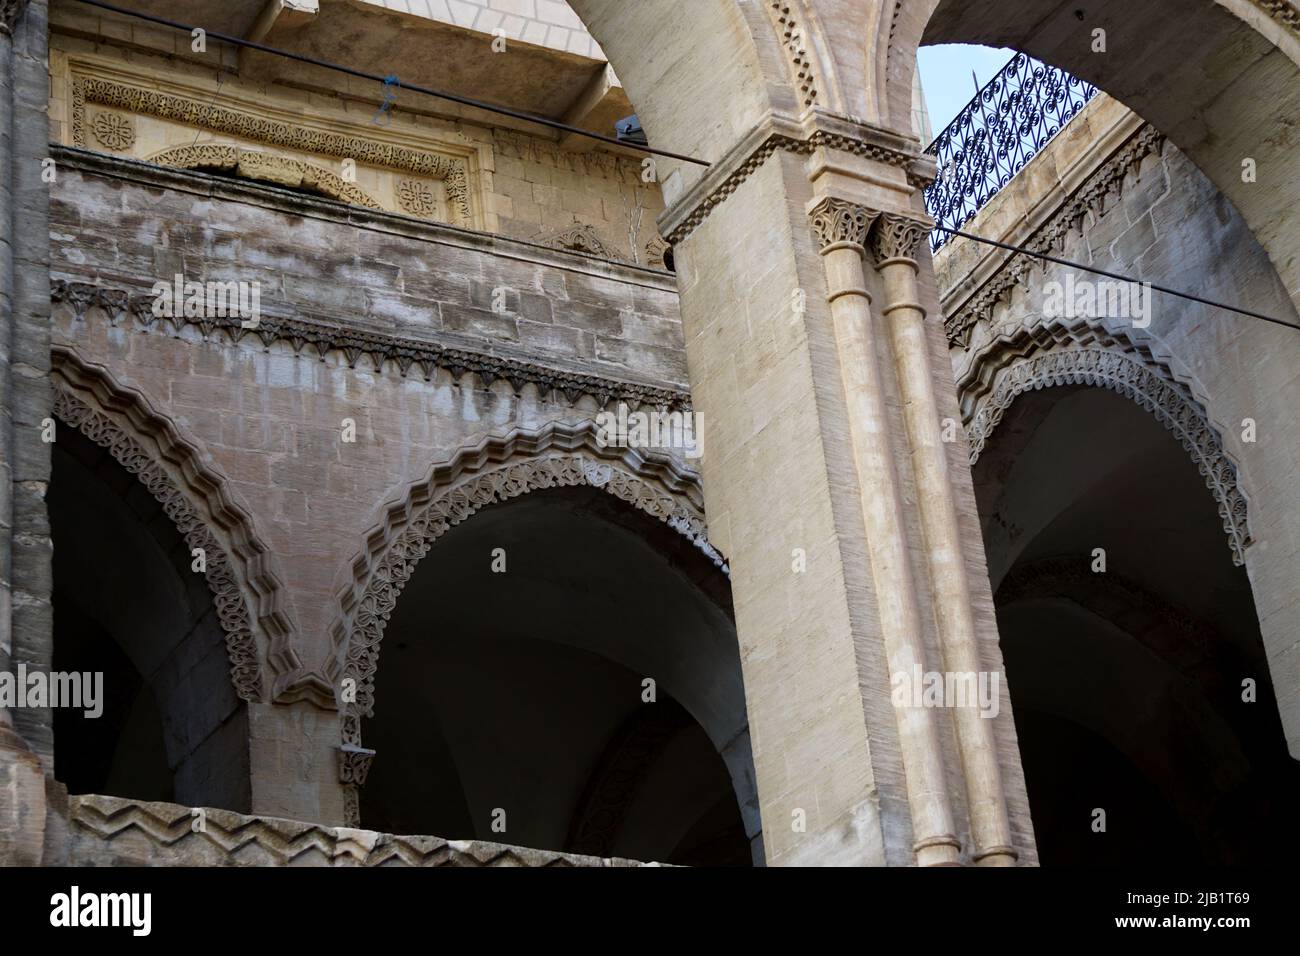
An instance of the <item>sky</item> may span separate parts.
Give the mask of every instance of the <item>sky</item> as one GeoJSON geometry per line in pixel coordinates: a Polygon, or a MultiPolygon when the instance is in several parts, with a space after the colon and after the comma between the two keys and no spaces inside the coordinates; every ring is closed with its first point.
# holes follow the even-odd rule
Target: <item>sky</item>
{"type": "Polygon", "coordinates": [[[988,82],[1015,54],[1012,50],[960,44],[921,46],[918,56],[918,67],[930,117],[931,129],[936,137],[975,95],[977,87],[972,75],[973,70],[980,87],[988,82]]]}

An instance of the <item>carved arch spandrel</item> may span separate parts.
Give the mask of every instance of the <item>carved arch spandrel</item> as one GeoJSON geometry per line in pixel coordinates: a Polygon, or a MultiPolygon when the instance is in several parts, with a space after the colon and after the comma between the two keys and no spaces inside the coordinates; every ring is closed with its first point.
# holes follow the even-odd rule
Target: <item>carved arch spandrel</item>
{"type": "Polygon", "coordinates": [[[1211,422],[1204,405],[1164,365],[1136,346],[1105,345],[1092,340],[1087,328],[1074,331],[1082,341],[1038,342],[1029,330],[999,343],[999,347],[981,356],[963,382],[958,383],[963,417],[970,446],[970,462],[973,466],[1016,398],[1025,393],[1059,386],[1088,386],[1108,389],[1138,404],[1172,434],[1191,457],[1216,502],[1235,565],[1244,565],[1246,548],[1252,543],[1247,498],[1239,483],[1237,466],[1224,448],[1220,432],[1211,422]]]}
{"type": "Polygon", "coordinates": [[[489,437],[436,466],[399,501],[385,507],[383,519],[367,534],[365,550],[352,562],[350,580],[339,590],[340,612],[330,630],[332,652],[321,680],[338,689],[345,678],[355,682],[355,700],[342,700],[344,745],[360,747],[360,717],[372,715],[374,684],[383,632],[403,587],[438,537],[488,505],[543,489],[588,485],[603,491],[658,519],[689,540],[725,573],[729,573],[725,558],[708,543],[698,476],[668,457],[620,447],[601,447],[593,421],[574,424],[551,423],[536,431],[516,430],[504,435],[489,437]]]}
{"type": "Polygon", "coordinates": [[[65,346],[52,348],[52,378],[56,388],[54,411],[63,424],[76,428],[106,450],[147,488],[179,531],[189,548],[204,548],[206,568],[204,572],[225,637],[234,688],[241,699],[254,703],[266,700],[264,674],[275,678],[301,669],[292,641],[296,629],[284,604],[285,594],[271,553],[256,535],[250,515],[232,500],[225,480],[207,464],[193,442],[187,441],[170,421],[155,411],[141,392],[118,385],[104,368],[86,363],[65,346]]]}

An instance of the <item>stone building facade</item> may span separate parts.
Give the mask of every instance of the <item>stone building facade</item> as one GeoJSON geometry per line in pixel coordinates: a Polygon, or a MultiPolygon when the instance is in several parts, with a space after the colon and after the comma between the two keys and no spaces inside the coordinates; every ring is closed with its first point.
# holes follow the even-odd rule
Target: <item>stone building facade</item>
{"type": "Polygon", "coordinates": [[[1208,860],[1251,860],[1295,785],[1300,736],[1300,514],[1296,331],[1161,301],[1148,323],[1047,315],[1043,300],[1064,270],[957,239],[930,261],[923,191],[937,173],[914,128],[914,53],[920,41],[1004,42],[1063,65],[1107,89],[967,226],[974,232],[1296,321],[1295,161],[1276,134],[1300,112],[1300,30],[1289,2],[1162,0],[1149,15],[1104,1],[1083,25],[950,0],[383,0],[198,1],[184,14],[206,37],[67,0],[5,3],[0,66],[4,340],[1,670],[102,673],[107,690],[99,719],[42,703],[0,709],[0,859],[14,863],[545,865],[721,864],[1022,865],[1133,854],[1159,807],[1175,808],[1158,846],[1208,860]],[[899,674],[992,676],[991,698],[943,708],[898,703],[899,674]],[[605,135],[634,112],[665,157],[474,107],[469,96],[605,135]],[[609,436],[607,424],[639,414],[687,425],[692,443],[609,436]],[[222,41],[221,33],[389,78],[378,82],[222,41]],[[1194,56],[1152,25],[1174,12],[1205,42],[1194,56]],[[1097,851],[1094,808],[1110,808],[1116,833],[1097,851]],[[1100,546],[1112,565],[1103,587],[1088,568],[1100,546]],[[1087,52],[1095,28],[1108,30],[1109,59],[1087,52]],[[1231,707],[1245,679],[1258,688],[1249,711],[1231,707]]]}

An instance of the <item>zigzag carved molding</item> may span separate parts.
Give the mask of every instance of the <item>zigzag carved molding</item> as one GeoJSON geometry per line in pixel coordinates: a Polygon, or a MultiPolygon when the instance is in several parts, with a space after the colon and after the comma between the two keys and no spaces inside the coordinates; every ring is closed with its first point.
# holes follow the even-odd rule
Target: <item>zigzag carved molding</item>
{"type": "Polygon", "coordinates": [[[77,857],[106,856],[116,865],[278,866],[311,864],[328,866],[577,867],[632,867],[648,865],[623,859],[601,858],[474,841],[452,841],[430,836],[399,836],[265,817],[248,816],[219,809],[196,810],[174,804],[145,802],[100,795],[83,795],[69,799],[72,836],[77,843],[100,843],[94,850],[79,848],[77,857]]]}

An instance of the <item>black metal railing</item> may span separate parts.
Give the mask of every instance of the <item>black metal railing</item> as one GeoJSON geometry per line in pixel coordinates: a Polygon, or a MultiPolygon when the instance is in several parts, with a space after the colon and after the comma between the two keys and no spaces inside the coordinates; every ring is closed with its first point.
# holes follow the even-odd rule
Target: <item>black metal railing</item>
{"type": "MultiPolygon", "coordinates": [[[[976,95],[925,151],[936,158],[939,178],[924,192],[928,212],[938,225],[958,230],[1026,165],[1096,94],[1097,88],[1064,71],[1018,52],[976,95]]],[[[931,235],[931,248],[936,250],[952,237],[937,229],[931,235]]]]}

